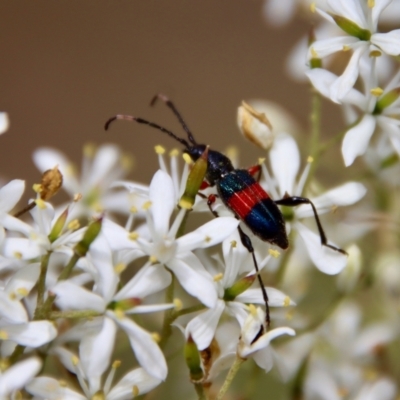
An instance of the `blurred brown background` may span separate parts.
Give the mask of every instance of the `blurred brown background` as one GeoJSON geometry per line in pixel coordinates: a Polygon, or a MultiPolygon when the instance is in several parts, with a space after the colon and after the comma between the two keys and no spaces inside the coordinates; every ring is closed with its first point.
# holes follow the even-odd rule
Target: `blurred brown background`
{"type": "Polygon", "coordinates": [[[231,144],[241,145],[243,165],[253,164],[261,153],[242,139],[236,126],[236,109],[242,99],[269,98],[285,106],[306,125],[309,106],[308,87],[287,79],[283,66],[289,50],[309,28],[305,23],[292,24],[289,29],[270,29],[261,15],[262,1],[239,0],[165,1],[50,1],[40,0],[35,2],[25,1],[1,2],[0,42],[2,58],[0,66],[0,108],[10,113],[11,127],[1,138],[0,174],[4,179],[25,178],[30,186],[40,179],[31,160],[32,151],[39,146],[53,146],[63,151],[75,162],[80,163],[82,146],[88,142],[103,143],[111,140],[134,154],[137,162],[132,177],[147,182],[158,165],[153,150],[155,144],[162,143],[171,148],[177,144],[160,134],[147,128],[121,123],[108,133],[104,132],[103,125],[107,118],[117,113],[131,113],[159,123],[182,135],[182,130],[169,111],[160,103],[153,109],[149,107],[149,101],[156,92],[166,93],[175,101],[199,141],[208,143],[220,150],[231,144]]]}

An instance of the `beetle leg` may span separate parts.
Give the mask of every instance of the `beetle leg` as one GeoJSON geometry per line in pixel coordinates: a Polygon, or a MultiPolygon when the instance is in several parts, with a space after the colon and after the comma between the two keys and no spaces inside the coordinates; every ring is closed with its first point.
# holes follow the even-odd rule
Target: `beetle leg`
{"type": "Polygon", "coordinates": [[[259,183],[261,178],[261,165],[259,164],[252,166],[247,169],[250,174],[250,175],[254,176],[256,181],[259,183]],[[257,176],[255,175],[258,174],[257,176]]]}
{"type": "Polygon", "coordinates": [[[265,304],[266,310],[266,321],[267,329],[270,325],[270,313],[268,301],[268,296],[263,282],[260,273],[255,255],[254,249],[250,238],[247,234],[243,232],[243,231],[239,224],[238,229],[240,236],[241,241],[245,248],[251,253],[257,276],[265,304]]]}
{"type": "Polygon", "coordinates": [[[326,235],[324,231],[321,223],[316,209],[314,205],[310,199],[302,197],[294,196],[286,196],[282,199],[273,201],[278,205],[293,207],[303,204],[309,204],[312,208],[319,233],[322,245],[332,249],[341,253],[347,255],[346,251],[342,249],[332,245],[328,243],[326,235]]]}

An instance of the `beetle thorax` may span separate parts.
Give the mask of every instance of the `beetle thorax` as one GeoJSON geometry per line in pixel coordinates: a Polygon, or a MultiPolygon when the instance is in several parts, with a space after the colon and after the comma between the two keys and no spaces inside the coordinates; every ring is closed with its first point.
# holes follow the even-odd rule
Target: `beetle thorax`
{"type": "MultiPolygon", "coordinates": [[[[234,168],[229,158],[219,152],[212,150],[208,150],[208,164],[207,169],[206,178],[210,185],[214,185],[220,179],[227,174],[233,171],[234,168]]],[[[195,145],[185,150],[185,152],[189,154],[193,161],[196,161],[204,152],[206,148],[206,145],[195,145]]]]}

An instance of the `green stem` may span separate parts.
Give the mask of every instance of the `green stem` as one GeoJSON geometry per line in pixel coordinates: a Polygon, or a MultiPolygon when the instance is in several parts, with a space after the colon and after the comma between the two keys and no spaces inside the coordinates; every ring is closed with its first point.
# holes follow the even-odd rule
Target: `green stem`
{"type": "Polygon", "coordinates": [[[37,289],[38,293],[36,310],[41,308],[43,304],[44,300],[44,296],[46,291],[46,286],[45,284],[48,266],[49,261],[51,253],[52,252],[47,252],[42,258],[40,269],[40,274],[39,276],[37,289]]]}
{"type": "Polygon", "coordinates": [[[67,318],[71,319],[82,318],[91,318],[104,315],[105,314],[94,310],[88,309],[89,310],[84,310],[62,311],[54,311],[49,314],[49,319],[51,320],[55,320],[61,318],[67,318]]]}
{"type": "Polygon", "coordinates": [[[70,260],[68,264],[62,271],[58,279],[58,281],[60,281],[68,279],[71,274],[74,267],[81,256],[76,253],[74,253],[70,260]]]}
{"type": "Polygon", "coordinates": [[[200,383],[195,383],[194,385],[196,392],[198,396],[198,400],[205,400],[207,399],[206,396],[204,389],[204,386],[200,383]]]}
{"type": "Polygon", "coordinates": [[[241,358],[237,356],[234,363],[230,369],[228,374],[223,385],[220,390],[216,399],[217,400],[222,400],[224,396],[231,384],[241,365],[246,360],[241,358]]]}
{"type": "Polygon", "coordinates": [[[311,164],[310,169],[306,182],[304,186],[304,191],[315,172],[318,163],[319,157],[320,136],[321,114],[321,97],[319,93],[314,89],[312,89],[312,100],[311,104],[310,125],[310,131],[311,135],[310,140],[310,155],[313,160],[311,164]]]}
{"type": "MultiPolygon", "coordinates": [[[[161,340],[159,344],[162,349],[168,340],[172,333],[171,324],[175,318],[173,317],[174,309],[170,309],[165,311],[162,332],[162,336],[161,340]]],[[[172,272],[168,270],[171,274],[171,282],[170,286],[166,289],[165,302],[168,303],[172,303],[174,299],[174,294],[175,280],[176,280],[175,276],[172,272]]]]}

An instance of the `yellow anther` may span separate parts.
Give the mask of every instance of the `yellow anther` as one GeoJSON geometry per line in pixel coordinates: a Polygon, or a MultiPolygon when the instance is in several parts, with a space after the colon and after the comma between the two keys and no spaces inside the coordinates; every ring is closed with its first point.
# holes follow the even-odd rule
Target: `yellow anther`
{"type": "Polygon", "coordinates": [[[132,388],[132,393],[133,397],[136,397],[140,394],[139,387],[136,385],[135,384],[132,388]]]}
{"type": "Polygon", "coordinates": [[[271,256],[275,258],[278,258],[279,257],[281,253],[278,250],[274,249],[269,249],[268,251],[271,256]]]}
{"type": "Polygon", "coordinates": [[[22,259],[22,253],[17,251],[16,250],[13,254],[16,259],[22,259]]]}
{"type": "Polygon", "coordinates": [[[191,158],[187,153],[183,153],[182,156],[183,160],[184,158],[185,163],[190,164],[192,163],[192,159],[191,158]]]}
{"type": "Polygon", "coordinates": [[[163,155],[165,153],[166,149],[162,146],[160,145],[158,145],[154,147],[156,154],[163,155]]]}
{"type": "Polygon", "coordinates": [[[133,214],[137,213],[138,211],[136,206],[131,206],[130,208],[130,212],[133,214]]]}
{"type": "Polygon", "coordinates": [[[151,207],[152,203],[150,200],[148,202],[147,200],[144,204],[143,202],[142,208],[143,210],[147,210],[151,207]]]}
{"type": "Polygon", "coordinates": [[[315,159],[311,156],[308,156],[307,161],[307,163],[312,163],[314,160],[315,159]]]}
{"type": "Polygon", "coordinates": [[[346,52],[352,49],[351,48],[349,45],[343,45],[342,50],[342,51],[346,52]]]}
{"type": "Polygon", "coordinates": [[[3,330],[0,330],[0,339],[3,340],[7,340],[9,336],[7,332],[3,330]]]}
{"type": "Polygon", "coordinates": [[[115,369],[119,368],[121,364],[121,361],[119,360],[115,360],[112,364],[112,368],[115,369]]]}
{"type": "Polygon", "coordinates": [[[76,230],[80,228],[80,222],[76,219],[74,219],[68,223],[67,228],[72,231],[76,230]]]}
{"type": "Polygon", "coordinates": [[[382,55],[381,51],[377,50],[374,50],[370,52],[369,55],[371,57],[380,57],[382,55]]]}
{"type": "Polygon", "coordinates": [[[79,358],[75,355],[74,354],[71,358],[71,361],[74,366],[78,365],[79,361],[79,358]]]}
{"type": "Polygon", "coordinates": [[[40,193],[42,189],[42,185],[38,183],[34,184],[33,185],[32,189],[35,191],[33,192],[40,193]]]}
{"type": "Polygon", "coordinates": [[[64,380],[60,379],[58,382],[60,387],[64,387],[64,388],[68,386],[67,382],[64,380]]]}
{"type": "Polygon", "coordinates": [[[313,1],[310,5],[310,11],[313,13],[317,12],[316,11],[316,3],[314,2],[313,1]]]}
{"type": "Polygon", "coordinates": [[[16,300],[17,298],[17,296],[15,292],[11,292],[10,294],[9,292],[9,298],[12,300],[16,300]]]}
{"type": "Polygon", "coordinates": [[[97,212],[98,213],[100,213],[104,211],[104,208],[100,202],[96,201],[96,202],[92,204],[92,206],[93,210],[97,212]]]}
{"type": "Polygon", "coordinates": [[[35,202],[38,208],[42,209],[42,210],[47,208],[46,204],[43,200],[39,198],[40,199],[36,199],[35,202]]]}
{"type": "Polygon", "coordinates": [[[206,237],[205,235],[205,239],[204,239],[206,243],[209,243],[211,241],[211,237],[207,235],[206,237]]]}
{"type": "Polygon", "coordinates": [[[119,275],[120,274],[126,269],[126,264],[125,264],[121,262],[121,263],[116,264],[114,267],[114,269],[115,273],[119,275]]]}
{"type": "Polygon", "coordinates": [[[172,149],[169,154],[170,157],[177,157],[179,154],[179,150],[177,149],[172,149]]]}
{"type": "Polygon", "coordinates": [[[283,305],[284,307],[288,307],[291,303],[291,300],[289,296],[286,296],[283,301],[283,305]]]}
{"type": "Polygon", "coordinates": [[[153,264],[158,262],[158,260],[156,256],[155,255],[151,255],[149,258],[150,263],[151,263],[153,264]]]}
{"type": "Polygon", "coordinates": [[[238,156],[239,152],[237,147],[235,146],[230,146],[226,149],[225,153],[228,158],[234,160],[238,158],[238,156]]]}
{"type": "Polygon", "coordinates": [[[182,302],[179,298],[175,298],[173,301],[174,305],[175,305],[175,309],[176,311],[180,311],[183,307],[183,303],[182,302]]]}
{"type": "Polygon", "coordinates": [[[73,200],[75,202],[77,202],[81,200],[83,196],[82,195],[81,193],[76,193],[75,195],[74,193],[73,200]]]}
{"type": "Polygon", "coordinates": [[[265,162],[266,158],[262,157],[261,156],[258,160],[258,164],[261,165],[265,162]]]}
{"type": "Polygon", "coordinates": [[[161,341],[161,337],[159,333],[155,332],[151,333],[151,336],[153,340],[157,343],[159,343],[161,341]]]}
{"type": "Polygon", "coordinates": [[[75,166],[71,163],[67,165],[65,169],[65,175],[70,177],[75,176],[77,175],[77,171],[75,166]]]}
{"type": "Polygon", "coordinates": [[[96,145],[93,143],[88,143],[83,146],[83,153],[85,157],[91,158],[95,155],[96,151],[96,145]]]}
{"type": "Polygon", "coordinates": [[[29,292],[26,288],[22,287],[20,289],[19,287],[16,291],[19,296],[26,297],[29,293],[29,292]]]}
{"type": "Polygon", "coordinates": [[[338,207],[337,205],[332,205],[331,208],[331,213],[335,213],[337,211],[338,207]]]}
{"type": "Polygon", "coordinates": [[[368,3],[368,8],[373,8],[375,5],[375,0],[368,0],[367,5],[368,3]]]}
{"type": "Polygon", "coordinates": [[[235,240],[233,240],[230,242],[231,248],[236,248],[237,246],[237,241],[235,240]]]}
{"type": "Polygon", "coordinates": [[[318,54],[314,47],[311,47],[310,51],[311,53],[312,58],[314,59],[319,58],[318,54]]]}
{"type": "Polygon", "coordinates": [[[114,312],[116,316],[119,320],[123,319],[125,316],[125,315],[124,311],[120,308],[116,308],[114,311],[114,312]]]}
{"type": "Polygon", "coordinates": [[[382,95],[383,93],[383,89],[379,87],[375,87],[370,90],[370,92],[373,96],[378,97],[382,95]]]}
{"type": "Polygon", "coordinates": [[[121,165],[124,170],[128,171],[132,168],[134,164],[134,160],[133,156],[127,154],[123,154],[123,155],[120,161],[121,161],[121,165]]]}
{"type": "Polygon", "coordinates": [[[224,276],[223,273],[219,273],[213,276],[213,280],[216,282],[220,281],[223,277],[224,276]]]}
{"type": "Polygon", "coordinates": [[[128,234],[128,238],[131,240],[137,240],[139,237],[139,233],[135,232],[131,232],[128,234]]]}
{"type": "Polygon", "coordinates": [[[293,319],[294,315],[294,312],[295,311],[291,310],[289,311],[285,314],[285,318],[286,320],[291,321],[293,319]]]}
{"type": "Polygon", "coordinates": [[[258,315],[257,314],[257,309],[255,305],[253,304],[249,304],[248,307],[249,312],[254,316],[258,315]]]}

